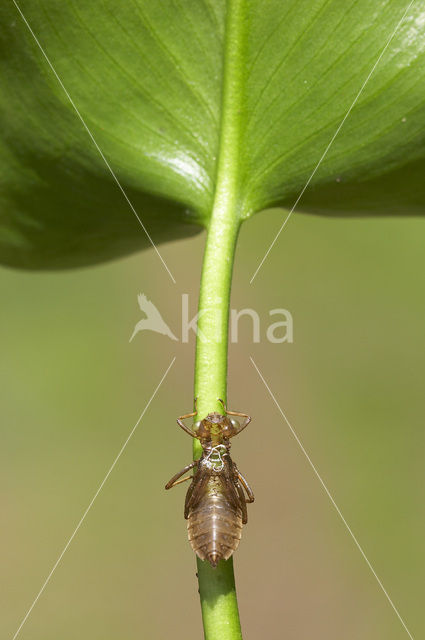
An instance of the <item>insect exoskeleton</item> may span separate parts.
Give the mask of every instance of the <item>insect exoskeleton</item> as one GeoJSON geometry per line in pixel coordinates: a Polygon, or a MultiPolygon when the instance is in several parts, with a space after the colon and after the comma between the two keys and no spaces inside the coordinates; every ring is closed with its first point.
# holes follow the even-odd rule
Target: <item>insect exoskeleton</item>
{"type": "Polygon", "coordinates": [[[255,501],[253,492],[230,456],[230,439],[241,432],[252,421],[249,415],[239,412],[227,410],[224,402],[220,400],[225,414],[214,412],[194,424],[194,431],[182,421],[197,415],[195,398],[195,411],[179,417],[176,421],[184,431],[201,442],[202,454],[199,460],[192,462],[170,479],[165,488],[169,489],[186,480],[191,480],[185,499],[184,517],[188,520],[188,535],[191,546],[201,560],[206,560],[215,568],[221,559],[227,560],[237,548],[241,539],[242,525],[247,522],[247,510],[246,503],[255,501]],[[193,475],[182,478],[185,473],[193,468],[193,475]],[[241,424],[234,418],[229,416],[236,416],[244,418],[241,424]]]}

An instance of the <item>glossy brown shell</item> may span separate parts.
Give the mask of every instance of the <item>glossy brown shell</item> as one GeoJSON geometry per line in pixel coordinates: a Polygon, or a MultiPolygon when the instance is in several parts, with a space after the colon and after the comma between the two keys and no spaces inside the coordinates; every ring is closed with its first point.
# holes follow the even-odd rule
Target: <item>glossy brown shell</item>
{"type": "Polygon", "coordinates": [[[192,437],[199,439],[202,449],[201,457],[187,465],[172,477],[164,487],[169,489],[187,480],[191,480],[185,499],[184,516],[188,521],[188,535],[191,546],[199,558],[216,567],[221,559],[227,560],[237,548],[241,538],[242,526],[248,522],[247,503],[254,501],[254,493],[230,456],[230,439],[239,434],[252,420],[247,414],[227,410],[224,401],[220,400],[226,415],[215,412],[210,413],[202,420],[195,422],[193,431],[182,421],[198,415],[195,398],[195,411],[181,416],[176,420],[180,427],[192,437]],[[240,416],[245,420],[240,424],[235,418],[227,416],[240,416]],[[193,468],[192,476],[182,477],[193,468]]]}
{"type": "Polygon", "coordinates": [[[230,497],[220,475],[211,475],[196,505],[188,511],[188,537],[191,545],[196,554],[203,560],[207,560],[213,567],[217,566],[220,559],[228,559],[238,547],[242,532],[242,513],[240,508],[230,497]]]}

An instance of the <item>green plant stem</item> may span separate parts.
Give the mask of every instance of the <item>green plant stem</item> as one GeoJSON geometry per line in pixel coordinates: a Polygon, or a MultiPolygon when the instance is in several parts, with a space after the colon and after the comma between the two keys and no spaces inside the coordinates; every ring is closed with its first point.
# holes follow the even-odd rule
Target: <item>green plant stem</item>
{"type": "MultiPolygon", "coordinates": [[[[232,271],[236,244],[241,218],[239,190],[240,186],[241,117],[240,109],[243,102],[245,0],[229,0],[227,11],[221,129],[214,204],[207,236],[200,291],[195,371],[195,394],[197,398],[198,420],[213,411],[223,412],[218,398],[226,401],[228,326],[232,271]]],[[[242,638],[237,603],[232,559],[226,562],[221,561],[216,569],[198,559],[198,576],[205,640],[237,640],[242,638]]],[[[199,458],[201,452],[199,441],[194,441],[194,459],[199,458]]]]}
{"type": "MultiPolygon", "coordinates": [[[[195,396],[197,397],[198,419],[213,411],[224,411],[217,398],[226,399],[228,323],[231,277],[234,253],[239,223],[234,218],[230,218],[227,207],[218,205],[208,232],[203,269],[200,294],[195,373],[195,396]]],[[[206,640],[234,640],[242,638],[241,634],[234,579],[232,560],[221,562],[215,570],[207,563],[197,559],[199,588],[205,636],[206,640]]],[[[194,459],[199,458],[201,451],[199,441],[194,441],[194,459]]]]}

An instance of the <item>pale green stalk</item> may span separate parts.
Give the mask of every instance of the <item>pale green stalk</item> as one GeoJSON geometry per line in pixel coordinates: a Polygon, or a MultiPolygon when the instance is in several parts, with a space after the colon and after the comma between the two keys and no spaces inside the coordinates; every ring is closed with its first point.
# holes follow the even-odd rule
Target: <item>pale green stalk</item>
{"type": "MultiPolygon", "coordinates": [[[[226,27],[225,60],[220,139],[215,196],[212,214],[207,236],[200,291],[198,330],[195,371],[195,395],[198,399],[198,420],[213,411],[223,412],[218,399],[226,400],[228,325],[232,269],[238,232],[241,219],[239,191],[240,185],[241,123],[242,119],[240,110],[243,104],[245,0],[229,0],[226,27]]],[[[198,561],[199,588],[205,636],[206,640],[241,640],[241,633],[236,595],[232,560],[221,562],[215,570],[207,562],[198,561]]],[[[200,444],[195,440],[194,455],[197,459],[200,454],[200,444]]]]}

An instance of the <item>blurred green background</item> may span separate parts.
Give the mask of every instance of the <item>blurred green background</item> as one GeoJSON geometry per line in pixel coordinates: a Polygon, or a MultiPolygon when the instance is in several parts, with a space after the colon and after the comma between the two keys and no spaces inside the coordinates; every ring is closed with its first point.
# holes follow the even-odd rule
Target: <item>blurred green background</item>
{"type": "MultiPolygon", "coordinates": [[[[251,413],[254,422],[233,444],[233,455],[257,495],[234,560],[244,638],[297,639],[396,640],[408,637],[248,359],[253,356],[415,639],[424,636],[423,589],[425,574],[424,509],[425,219],[330,219],[294,214],[252,286],[248,281],[280,224],[283,213],[274,211],[256,217],[243,225],[236,260],[232,307],[256,309],[261,316],[261,344],[253,344],[249,318],[242,319],[239,342],[230,346],[228,407],[251,413]],[[294,319],[294,344],[269,344],[265,338],[269,308],[290,309],[294,319]]],[[[186,345],[146,331],[128,343],[135,324],[141,317],[136,295],[141,291],[154,302],[177,336],[181,330],[181,292],[189,293],[191,309],[195,314],[204,235],[164,245],[159,248],[178,281],[174,286],[152,250],[99,267],[56,273],[25,273],[1,269],[1,491],[1,637],[11,638],[174,355],[176,362],[18,637],[24,640],[173,638],[177,640],[202,637],[194,558],[188,543],[182,511],[186,486],[165,493],[163,484],[191,458],[191,442],[175,424],[176,416],[192,408],[194,341],[186,345]]]]}

